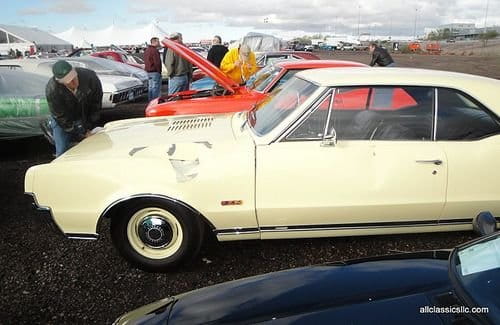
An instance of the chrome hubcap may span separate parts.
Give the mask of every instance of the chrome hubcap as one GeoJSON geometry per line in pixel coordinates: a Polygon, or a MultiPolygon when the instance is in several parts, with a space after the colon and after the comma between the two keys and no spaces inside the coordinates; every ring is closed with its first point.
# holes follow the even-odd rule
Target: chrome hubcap
{"type": "Polygon", "coordinates": [[[147,245],[153,248],[157,248],[164,247],[170,243],[173,236],[173,232],[171,227],[169,223],[159,216],[151,216],[145,218],[138,226],[138,234],[141,240],[147,245]]]}

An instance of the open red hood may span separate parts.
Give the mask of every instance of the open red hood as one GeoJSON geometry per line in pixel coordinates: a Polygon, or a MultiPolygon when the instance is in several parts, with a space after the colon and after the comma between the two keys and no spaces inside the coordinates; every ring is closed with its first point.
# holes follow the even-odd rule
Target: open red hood
{"type": "Polygon", "coordinates": [[[166,47],[172,50],[183,58],[187,60],[191,63],[196,66],[228,91],[234,94],[234,89],[240,86],[228,77],[218,68],[210,62],[198,54],[182,44],[172,41],[168,39],[163,39],[162,43],[166,47]]]}

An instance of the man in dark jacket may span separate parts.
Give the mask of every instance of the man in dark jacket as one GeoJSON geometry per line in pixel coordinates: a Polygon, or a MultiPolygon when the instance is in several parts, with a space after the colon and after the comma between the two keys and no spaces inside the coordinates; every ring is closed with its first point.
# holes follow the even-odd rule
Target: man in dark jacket
{"type": "MultiPolygon", "coordinates": [[[[169,79],[168,84],[168,93],[173,94],[180,91],[184,91],[189,89],[189,85],[192,79],[192,64],[175,53],[169,48],[166,53],[165,62],[169,79]]],[[[182,34],[177,32],[170,34],[169,39],[182,44],[182,34]]]]}
{"type": "Polygon", "coordinates": [[[160,54],[158,48],[160,45],[158,37],[153,37],[150,41],[151,43],[145,51],[144,56],[145,69],[148,74],[149,83],[148,94],[148,98],[150,101],[160,96],[161,80],[162,64],[160,58],[160,54]]]}
{"type": "Polygon", "coordinates": [[[213,39],[212,43],[212,47],[210,49],[208,53],[207,60],[214,64],[215,66],[219,68],[222,60],[224,56],[228,51],[227,47],[221,44],[221,37],[216,35],[213,39]]]}
{"type": "Polygon", "coordinates": [[[377,43],[370,43],[369,46],[369,50],[372,55],[372,59],[370,63],[370,66],[374,66],[376,64],[383,67],[394,67],[395,65],[394,61],[391,56],[386,49],[383,48],[378,46],[377,43]]]}
{"type": "Polygon", "coordinates": [[[90,135],[90,131],[96,127],[99,120],[103,94],[101,82],[94,71],[82,68],[73,68],[67,61],[59,60],[52,66],[53,76],[46,85],[46,96],[51,114],[50,123],[56,148],[56,157],[68,150],[72,142],[77,142],[90,135]]]}

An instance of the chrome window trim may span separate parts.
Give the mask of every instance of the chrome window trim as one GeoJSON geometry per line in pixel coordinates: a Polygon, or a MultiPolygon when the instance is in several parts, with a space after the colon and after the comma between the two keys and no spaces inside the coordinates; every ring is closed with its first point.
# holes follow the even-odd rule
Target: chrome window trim
{"type": "MultiPolygon", "coordinates": [[[[297,141],[301,141],[304,139],[298,139],[290,140],[286,138],[292,133],[299,127],[300,127],[305,120],[318,109],[320,104],[326,99],[331,91],[336,88],[326,88],[324,92],[319,96],[319,100],[314,101],[301,115],[300,117],[293,122],[273,141],[270,143],[277,142],[285,142],[289,141],[292,142],[297,141]]],[[[320,138],[313,140],[322,140],[320,138]]]]}
{"type": "Polygon", "coordinates": [[[436,86],[434,89],[434,112],[433,131],[432,141],[437,141],[437,129],[438,111],[438,89],[436,86]]]}
{"type": "Polygon", "coordinates": [[[324,140],[327,135],[328,130],[332,113],[333,109],[333,104],[335,95],[337,88],[332,88],[331,92],[331,96],[328,111],[327,118],[323,135],[322,140],[324,140]]]}

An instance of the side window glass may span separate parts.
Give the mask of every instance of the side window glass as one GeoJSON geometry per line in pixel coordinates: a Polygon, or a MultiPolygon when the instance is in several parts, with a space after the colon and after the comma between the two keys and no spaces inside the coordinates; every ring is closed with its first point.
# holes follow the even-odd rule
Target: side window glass
{"type": "Polygon", "coordinates": [[[438,116],[436,136],[437,140],[473,140],[483,138],[491,135],[500,133],[500,124],[497,118],[479,103],[465,94],[456,90],[450,89],[438,89],[438,116]]]}
{"type": "Polygon", "coordinates": [[[321,140],[323,136],[327,118],[331,95],[322,100],[312,113],[302,122],[300,126],[295,129],[287,138],[287,140],[321,140]]]}
{"type": "Polygon", "coordinates": [[[432,135],[434,92],[434,88],[424,87],[343,87],[336,90],[333,110],[330,123],[335,129],[338,140],[432,140],[432,135]]]}

